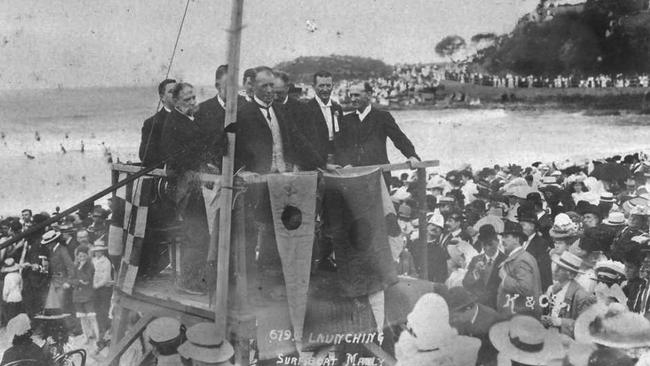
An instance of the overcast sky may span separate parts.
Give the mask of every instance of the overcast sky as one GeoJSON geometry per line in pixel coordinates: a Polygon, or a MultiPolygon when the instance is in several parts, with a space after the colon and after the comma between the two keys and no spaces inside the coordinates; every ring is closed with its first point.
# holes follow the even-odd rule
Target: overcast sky
{"type": "MultiPolygon", "coordinates": [[[[1,0],[0,8],[0,89],[134,85],[153,85],[164,77],[186,0],[1,0]]],[[[404,62],[429,62],[438,60],[433,50],[436,43],[447,34],[459,34],[467,39],[479,32],[502,32],[510,30],[518,17],[534,8],[537,0],[246,0],[244,7],[244,29],[241,54],[243,68],[264,64],[268,66],[303,55],[345,54],[379,58],[389,63],[404,62]],[[313,20],[318,29],[313,32],[308,31],[305,20],[313,20]]],[[[214,68],[225,61],[231,0],[192,0],[171,75],[203,86],[211,84],[214,68]]]]}

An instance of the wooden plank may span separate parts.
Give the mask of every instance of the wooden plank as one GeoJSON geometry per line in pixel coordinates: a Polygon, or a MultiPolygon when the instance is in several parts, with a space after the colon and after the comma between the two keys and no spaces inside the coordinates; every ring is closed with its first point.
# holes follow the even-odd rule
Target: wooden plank
{"type": "MultiPolygon", "coordinates": [[[[376,169],[380,169],[384,171],[406,170],[435,167],[440,165],[438,160],[430,160],[428,161],[424,161],[413,164],[407,162],[395,164],[388,164],[345,168],[337,169],[336,172],[347,173],[367,172],[369,170],[376,169]]],[[[269,174],[265,175],[253,175],[242,177],[247,184],[261,183],[265,183],[269,174]]],[[[299,172],[291,174],[312,174],[309,172],[299,172]]]]}
{"type": "Polygon", "coordinates": [[[426,186],[427,180],[425,168],[417,168],[417,184],[415,188],[415,196],[419,204],[418,217],[419,225],[418,229],[419,233],[420,256],[422,265],[421,269],[420,278],[427,280],[428,278],[428,251],[426,234],[427,236],[426,207],[426,186]]]}
{"type": "Polygon", "coordinates": [[[139,338],[151,320],[153,320],[153,315],[145,314],[120,340],[115,347],[111,347],[111,351],[106,362],[106,363],[111,365],[115,365],[119,364],[119,359],[135,340],[139,338]]]}
{"type": "MultiPolygon", "coordinates": [[[[222,160],[222,184],[221,203],[219,220],[217,263],[217,271],[215,299],[215,321],[217,328],[223,333],[219,335],[223,341],[227,338],[229,277],[229,269],[231,238],[232,206],[233,188],[233,175],[235,152],[236,137],[234,133],[227,133],[228,149],[222,160]]],[[[225,123],[226,128],[237,121],[237,103],[238,95],[237,91],[241,41],[244,0],[232,0],[231,17],[231,23],[229,33],[228,60],[228,83],[229,87],[227,91],[225,123]]]]}
{"type": "MultiPolygon", "coordinates": [[[[120,172],[130,173],[132,174],[140,172],[144,167],[138,165],[126,164],[115,163],[110,166],[113,171],[120,172]]],[[[165,177],[173,176],[175,175],[174,171],[161,169],[157,168],[147,174],[148,175],[152,176],[165,177]]],[[[217,181],[221,179],[221,175],[204,173],[198,173],[200,180],[206,182],[213,182],[217,181]]]]}
{"type": "MultiPolygon", "coordinates": [[[[112,321],[111,332],[111,339],[110,354],[115,353],[120,351],[118,348],[119,343],[123,338],[125,334],[128,322],[130,310],[118,303],[115,303],[115,314],[112,321]]],[[[114,361],[106,363],[112,366],[118,366],[119,362],[119,358],[114,361]]],[[[119,293],[117,293],[117,290],[114,290],[114,294],[119,297],[119,293]]],[[[120,352],[123,353],[124,349],[120,352]]]]}
{"type": "Polygon", "coordinates": [[[134,296],[124,295],[118,300],[121,305],[133,311],[145,313],[155,317],[164,316],[177,318],[183,325],[190,326],[200,322],[213,321],[213,312],[202,309],[172,303],[164,301],[160,301],[142,296],[134,296]]]}

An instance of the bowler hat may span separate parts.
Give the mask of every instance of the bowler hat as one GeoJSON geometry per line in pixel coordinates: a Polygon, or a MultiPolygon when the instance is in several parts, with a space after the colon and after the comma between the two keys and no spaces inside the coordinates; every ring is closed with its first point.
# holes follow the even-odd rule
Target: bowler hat
{"type": "Polygon", "coordinates": [[[478,241],[484,242],[490,240],[497,238],[497,234],[494,226],[490,224],[487,224],[483,225],[479,228],[478,241]]]}
{"type": "Polygon", "coordinates": [[[527,240],[527,235],[524,233],[522,228],[520,224],[516,223],[506,220],[504,223],[504,230],[502,234],[503,236],[510,235],[517,237],[523,240],[527,240]]]}

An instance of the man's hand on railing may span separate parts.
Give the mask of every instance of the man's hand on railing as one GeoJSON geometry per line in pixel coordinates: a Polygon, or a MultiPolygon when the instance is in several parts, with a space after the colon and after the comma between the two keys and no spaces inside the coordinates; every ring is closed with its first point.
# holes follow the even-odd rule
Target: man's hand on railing
{"type": "Polygon", "coordinates": [[[331,172],[333,172],[337,170],[337,169],[341,169],[341,166],[337,164],[326,164],[325,170],[331,172]]]}
{"type": "Polygon", "coordinates": [[[244,180],[245,182],[247,181],[259,179],[260,175],[261,174],[253,172],[247,171],[242,171],[237,173],[237,176],[244,180]]]}
{"type": "Polygon", "coordinates": [[[407,162],[412,166],[415,164],[419,163],[420,161],[421,160],[414,156],[407,158],[407,162]]]}

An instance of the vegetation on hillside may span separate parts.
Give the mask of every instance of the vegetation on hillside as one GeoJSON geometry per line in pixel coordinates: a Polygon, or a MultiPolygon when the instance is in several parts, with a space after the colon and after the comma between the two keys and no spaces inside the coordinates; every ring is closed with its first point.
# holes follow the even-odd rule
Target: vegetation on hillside
{"type": "Polygon", "coordinates": [[[283,62],[273,68],[284,71],[291,75],[295,82],[300,82],[311,83],[312,79],[314,73],[320,70],[326,70],[332,73],[335,80],[348,79],[367,79],[377,77],[384,77],[392,74],[393,68],[380,60],[364,57],[352,56],[333,55],[329,56],[311,56],[299,57],[291,61],[283,62]]]}
{"type": "Polygon", "coordinates": [[[650,14],[639,9],[644,7],[638,0],[587,0],[582,12],[567,12],[558,14],[548,21],[534,21],[522,19],[511,34],[496,38],[494,44],[477,53],[472,66],[478,69],[498,74],[513,72],[524,75],[528,74],[554,76],[560,74],[588,75],[621,73],[626,74],[650,72],[650,21],[650,14]]]}

